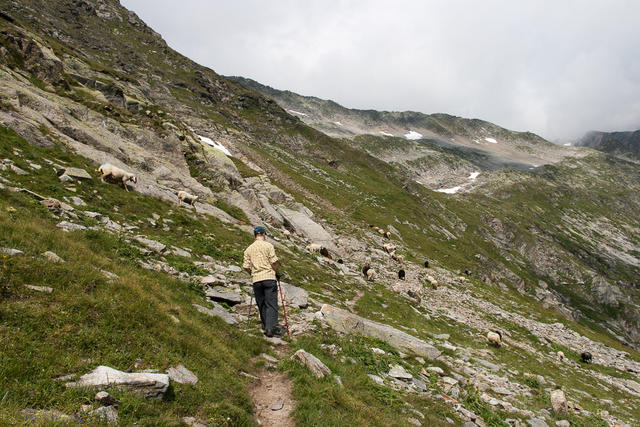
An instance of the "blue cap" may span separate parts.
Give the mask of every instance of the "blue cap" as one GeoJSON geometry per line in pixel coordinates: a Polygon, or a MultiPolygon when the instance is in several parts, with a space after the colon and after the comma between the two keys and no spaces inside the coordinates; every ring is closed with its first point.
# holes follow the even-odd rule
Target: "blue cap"
{"type": "Polygon", "coordinates": [[[266,231],[265,227],[261,226],[255,226],[253,232],[254,230],[254,236],[260,234],[266,233],[266,231]]]}

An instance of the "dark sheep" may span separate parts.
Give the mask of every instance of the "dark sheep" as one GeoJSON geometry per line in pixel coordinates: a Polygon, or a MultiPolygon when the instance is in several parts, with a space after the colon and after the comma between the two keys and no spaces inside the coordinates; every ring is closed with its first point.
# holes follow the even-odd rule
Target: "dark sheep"
{"type": "Polygon", "coordinates": [[[344,262],[340,257],[337,261],[338,264],[343,264],[344,262]]]}
{"type": "Polygon", "coordinates": [[[405,280],[405,276],[406,274],[404,269],[402,269],[398,271],[398,279],[403,280],[405,280]]]}
{"type": "Polygon", "coordinates": [[[471,274],[471,271],[469,270],[464,270],[464,274],[468,276],[472,275],[471,274]]]}
{"type": "Polygon", "coordinates": [[[583,363],[591,363],[592,359],[592,354],[588,352],[582,352],[580,356],[583,363]]]}
{"type": "Polygon", "coordinates": [[[367,273],[370,268],[370,266],[369,265],[365,265],[364,267],[363,265],[362,272],[365,277],[367,276],[367,273]]]}
{"type": "Polygon", "coordinates": [[[325,257],[331,259],[332,259],[332,257],[327,248],[323,247],[320,250],[320,254],[325,257]]]}
{"type": "Polygon", "coordinates": [[[425,260],[424,264],[425,268],[429,268],[429,261],[427,260],[425,260]]]}

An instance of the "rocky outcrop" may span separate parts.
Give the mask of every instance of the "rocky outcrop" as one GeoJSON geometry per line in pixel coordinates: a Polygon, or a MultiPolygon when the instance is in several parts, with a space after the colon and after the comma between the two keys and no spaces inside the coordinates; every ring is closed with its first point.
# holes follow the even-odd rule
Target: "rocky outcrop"
{"type": "Polygon", "coordinates": [[[77,381],[64,384],[68,387],[78,388],[99,387],[108,387],[112,386],[125,388],[143,396],[148,399],[162,399],[170,384],[169,376],[165,374],[149,373],[127,373],[105,366],[98,366],[95,370],[82,376],[77,381]]]}
{"type": "Polygon", "coordinates": [[[196,304],[192,305],[200,312],[207,315],[214,317],[219,317],[223,320],[230,325],[234,325],[239,322],[228,312],[221,306],[214,302],[210,302],[213,304],[213,308],[209,308],[196,304]]]}
{"type": "Polygon", "coordinates": [[[309,368],[313,375],[318,378],[322,378],[326,375],[330,375],[331,371],[325,364],[321,362],[318,358],[302,349],[300,349],[294,353],[294,355],[290,358],[293,360],[297,360],[301,362],[309,368]]]}
{"type": "Polygon", "coordinates": [[[360,334],[384,340],[391,345],[401,351],[409,353],[429,359],[435,359],[440,355],[440,351],[435,347],[420,339],[387,325],[375,322],[325,304],[321,307],[321,312],[326,323],[334,329],[340,332],[360,334]]]}

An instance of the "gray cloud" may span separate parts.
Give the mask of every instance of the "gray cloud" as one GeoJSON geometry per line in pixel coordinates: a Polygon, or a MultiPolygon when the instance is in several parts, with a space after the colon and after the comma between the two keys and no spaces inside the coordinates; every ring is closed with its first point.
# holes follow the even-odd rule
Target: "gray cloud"
{"type": "Polygon", "coordinates": [[[283,0],[269,2],[253,0],[231,2],[199,0],[122,0],[123,5],[132,10],[163,36],[170,46],[194,60],[224,75],[241,75],[277,88],[334,100],[346,107],[385,110],[413,110],[427,113],[442,112],[487,120],[514,130],[530,130],[550,139],[579,137],[587,130],[628,130],[640,128],[640,31],[636,21],[640,13],[640,2],[619,0],[513,1],[508,0],[408,1],[301,1],[283,0]]]}

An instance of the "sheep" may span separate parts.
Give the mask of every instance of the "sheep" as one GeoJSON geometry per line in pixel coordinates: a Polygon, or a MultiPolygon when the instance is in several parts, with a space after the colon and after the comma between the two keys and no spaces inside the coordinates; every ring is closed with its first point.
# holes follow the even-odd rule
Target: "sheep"
{"type": "Polygon", "coordinates": [[[564,352],[560,351],[558,351],[557,354],[558,359],[561,363],[563,361],[565,357],[564,352]]]}
{"type": "Polygon", "coordinates": [[[387,231],[384,233],[384,237],[388,239],[392,238],[391,237],[391,232],[387,231]]]}
{"type": "Polygon", "coordinates": [[[339,258],[337,261],[338,264],[344,264],[344,262],[342,258],[339,258]]]}
{"type": "Polygon", "coordinates": [[[104,163],[96,170],[102,174],[100,178],[104,184],[104,178],[110,176],[115,179],[121,181],[124,188],[127,192],[129,191],[126,184],[127,180],[137,184],[137,177],[134,175],[108,163],[104,163]]]}
{"type": "Polygon", "coordinates": [[[424,265],[425,268],[429,268],[429,261],[427,260],[425,260],[424,265]]]}
{"type": "Polygon", "coordinates": [[[464,274],[468,276],[470,276],[472,274],[470,270],[466,269],[468,270],[464,270],[464,274]]]}
{"type": "Polygon", "coordinates": [[[308,252],[313,253],[318,253],[321,251],[322,247],[320,244],[313,243],[308,245],[305,248],[308,252]]]}
{"type": "Polygon", "coordinates": [[[591,363],[592,359],[592,354],[588,352],[582,352],[580,355],[583,363],[591,363]]]}
{"type": "Polygon", "coordinates": [[[429,275],[428,274],[425,278],[428,283],[430,283],[434,290],[437,290],[439,285],[436,279],[429,275]]]}
{"type": "Polygon", "coordinates": [[[387,253],[391,253],[396,251],[397,247],[396,245],[390,244],[384,244],[383,247],[387,253]]]}
{"type": "Polygon", "coordinates": [[[379,228],[377,229],[378,233],[382,236],[385,236],[386,233],[385,230],[379,228]]]}
{"type": "Polygon", "coordinates": [[[404,260],[404,259],[403,255],[399,255],[394,252],[392,252],[391,255],[392,259],[398,262],[402,263],[404,260]]]}
{"type": "Polygon", "coordinates": [[[283,232],[284,237],[286,237],[289,241],[291,238],[291,233],[287,230],[285,229],[283,232]]]}
{"type": "Polygon", "coordinates": [[[365,277],[367,277],[367,273],[368,271],[371,267],[367,264],[365,264],[362,269],[362,272],[365,277]]]}
{"type": "Polygon", "coordinates": [[[376,278],[377,274],[376,270],[369,268],[366,273],[367,279],[368,281],[372,281],[376,278]]]}
{"type": "Polygon", "coordinates": [[[401,280],[405,280],[405,278],[406,274],[404,269],[400,269],[398,272],[398,279],[401,280]]]}
{"type": "Polygon", "coordinates": [[[321,255],[327,258],[332,259],[332,257],[327,248],[323,247],[321,247],[320,251],[319,251],[321,255]]]}
{"type": "Polygon", "coordinates": [[[195,195],[193,195],[185,191],[179,191],[177,195],[178,199],[178,206],[181,206],[182,202],[184,202],[193,206],[199,197],[195,195]]]}
{"type": "Polygon", "coordinates": [[[490,331],[491,332],[488,332],[486,337],[489,344],[494,346],[499,347],[502,345],[502,335],[499,330],[494,332],[490,331]]]}

